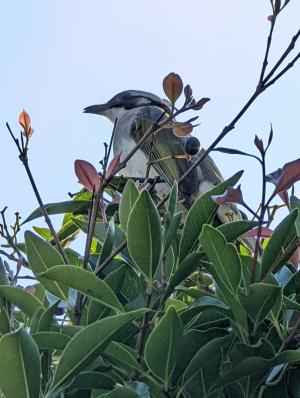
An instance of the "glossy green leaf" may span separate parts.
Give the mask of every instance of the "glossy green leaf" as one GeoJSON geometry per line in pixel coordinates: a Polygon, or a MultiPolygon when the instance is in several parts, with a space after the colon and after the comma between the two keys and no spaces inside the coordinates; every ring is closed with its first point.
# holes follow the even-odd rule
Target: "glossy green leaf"
{"type": "Polygon", "coordinates": [[[295,196],[291,196],[290,201],[291,206],[293,210],[296,209],[298,210],[298,215],[296,219],[295,224],[298,236],[299,238],[300,236],[300,199],[295,196]]]}
{"type": "Polygon", "coordinates": [[[151,333],[146,343],[145,350],[145,359],[148,366],[155,375],[164,382],[167,387],[170,377],[175,367],[179,352],[181,348],[183,335],[183,329],[181,321],[176,312],[175,307],[169,307],[166,313],[151,333]]]}
{"type": "Polygon", "coordinates": [[[246,220],[239,220],[241,221],[236,221],[227,223],[220,225],[217,229],[223,234],[227,241],[228,242],[232,242],[236,240],[243,234],[247,232],[257,226],[258,223],[256,221],[246,220]]]}
{"type": "Polygon", "coordinates": [[[59,281],[63,283],[69,287],[79,291],[84,294],[94,299],[118,312],[123,310],[123,308],[115,294],[103,280],[99,279],[96,275],[91,272],[72,265],[59,265],[53,267],[46,272],[40,275],[40,280],[42,281],[46,280],[59,281]]]}
{"type": "Polygon", "coordinates": [[[293,210],[276,228],[271,236],[267,245],[264,251],[261,262],[261,280],[270,272],[274,273],[280,269],[280,267],[286,263],[295,250],[296,246],[292,244],[297,237],[297,233],[295,225],[295,222],[298,214],[297,210],[293,210]]]}
{"type": "Polygon", "coordinates": [[[223,182],[204,194],[196,200],[189,211],[185,221],[180,246],[180,254],[179,258],[180,263],[198,243],[202,227],[206,223],[210,223],[217,211],[218,206],[211,198],[212,195],[219,195],[224,193],[229,186],[235,185],[242,175],[244,171],[240,171],[224,182],[223,182]]]}
{"type": "Polygon", "coordinates": [[[144,371],[140,364],[139,364],[137,359],[138,355],[136,351],[129,347],[124,344],[114,341],[109,344],[104,353],[104,356],[114,360],[116,365],[121,366],[125,366],[137,371],[143,375],[144,371]]]}
{"type": "Polygon", "coordinates": [[[207,395],[210,390],[212,385],[220,378],[220,370],[224,352],[228,347],[232,339],[230,335],[225,337],[219,337],[212,340],[205,344],[193,357],[184,371],[182,379],[182,389],[186,391],[189,396],[193,396],[197,393],[199,397],[207,395]]]}
{"type": "Polygon", "coordinates": [[[153,201],[150,196],[149,192],[145,190],[141,193],[134,206],[130,214],[127,226],[127,240],[129,252],[138,269],[148,278],[152,280],[161,258],[162,237],[161,232],[160,217],[153,201]]]}
{"type": "Polygon", "coordinates": [[[99,257],[98,264],[99,265],[111,254],[114,246],[115,234],[115,228],[113,219],[111,219],[108,225],[102,249],[99,257]]]}
{"type": "MultiPolygon", "coordinates": [[[[122,286],[125,281],[126,270],[126,266],[122,265],[114,271],[108,274],[104,279],[104,281],[110,289],[114,292],[120,292],[122,286]]],[[[107,308],[107,306],[102,305],[96,300],[92,300],[89,304],[87,318],[88,316],[88,324],[92,323],[101,318],[105,316],[108,316],[110,312],[110,308],[107,308]]]]}
{"type": "Polygon", "coordinates": [[[32,317],[38,308],[43,308],[43,304],[32,294],[20,288],[9,286],[0,286],[0,295],[5,298],[19,308],[27,317],[32,317]]]}
{"type": "Polygon", "coordinates": [[[0,336],[3,334],[9,333],[10,331],[10,322],[8,313],[5,307],[2,307],[0,311],[0,336]]]}
{"type": "Polygon", "coordinates": [[[16,331],[2,336],[0,340],[0,350],[1,354],[0,369],[0,389],[6,398],[40,398],[40,374],[41,370],[39,352],[37,346],[32,338],[24,329],[21,328],[16,331]]]}
{"type": "Polygon", "coordinates": [[[36,343],[39,349],[56,350],[63,350],[67,344],[71,339],[71,338],[63,334],[52,331],[47,331],[49,332],[44,331],[46,332],[40,332],[32,334],[32,337],[36,343]]]}
{"type": "Polygon", "coordinates": [[[240,296],[240,301],[246,311],[248,316],[252,319],[256,326],[263,322],[266,317],[276,302],[276,301],[281,293],[281,287],[269,284],[261,283],[255,283],[250,286],[250,295],[246,296],[240,296]]]}
{"type": "Polygon", "coordinates": [[[201,265],[201,260],[205,260],[206,258],[205,254],[200,252],[193,252],[188,255],[179,265],[175,273],[171,277],[165,293],[165,297],[167,297],[173,292],[175,287],[178,285],[201,265]]]}
{"type": "Polygon", "coordinates": [[[126,386],[122,387],[121,386],[117,386],[114,390],[114,391],[107,395],[107,398],[140,398],[136,392],[131,388],[126,386]]]}
{"type": "Polygon", "coordinates": [[[79,389],[90,389],[99,390],[107,392],[111,391],[115,385],[115,380],[111,377],[103,373],[95,371],[85,371],[78,374],[68,388],[68,390],[79,389]]]}
{"type": "Polygon", "coordinates": [[[87,326],[75,335],[65,348],[62,354],[54,375],[52,383],[50,387],[50,392],[55,391],[61,386],[70,380],[80,372],[86,369],[88,365],[92,363],[105,349],[109,343],[123,337],[123,329],[130,323],[144,314],[146,310],[139,310],[113,316],[103,319],[87,326]]]}
{"type": "Polygon", "coordinates": [[[126,231],[129,217],[129,215],[135,203],[139,196],[139,192],[138,189],[135,184],[132,180],[129,180],[126,184],[123,192],[122,195],[119,206],[119,214],[120,222],[122,226],[124,231],[126,231]]]}
{"type": "Polygon", "coordinates": [[[176,237],[177,233],[182,217],[182,213],[176,213],[171,219],[169,225],[166,224],[165,230],[164,233],[164,253],[166,253],[173,241],[176,237]]]}
{"type": "MultiPolygon", "coordinates": [[[[67,213],[78,213],[82,214],[87,213],[91,206],[91,201],[85,201],[75,200],[73,201],[69,201],[54,203],[45,204],[44,206],[46,210],[48,215],[62,214],[67,213]]],[[[30,215],[22,224],[29,222],[35,219],[43,216],[42,210],[39,208],[38,208],[30,214],[30,215]]]]}
{"type": "MultiPolygon", "coordinates": [[[[39,281],[39,274],[46,271],[52,267],[60,264],[64,264],[63,258],[57,250],[48,242],[42,239],[31,232],[26,230],[25,235],[26,250],[29,264],[32,271],[39,281]]],[[[68,299],[68,287],[60,281],[52,281],[46,280],[43,284],[46,290],[65,301],[69,300],[68,299]]]]}
{"type": "Polygon", "coordinates": [[[231,243],[227,243],[222,233],[215,228],[209,225],[204,225],[200,238],[200,242],[212,263],[211,272],[224,297],[226,297],[236,294],[240,286],[242,274],[241,267],[241,262],[236,247],[231,243]]]}
{"type": "Polygon", "coordinates": [[[257,356],[246,358],[237,364],[237,366],[223,375],[221,379],[213,386],[212,391],[236,381],[240,379],[245,376],[253,375],[263,370],[271,371],[273,367],[285,363],[296,363],[300,362],[300,352],[296,350],[288,350],[281,353],[277,356],[273,358],[269,359],[262,358],[257,356]]]}
{"type": "Polygon", "coordinates": [[[174,181],[170,194],[167,205],[167,209],[171,216],[173,217],[175,213],[177,205],[178,191],[178,185],[177,181],[174,181]]]}

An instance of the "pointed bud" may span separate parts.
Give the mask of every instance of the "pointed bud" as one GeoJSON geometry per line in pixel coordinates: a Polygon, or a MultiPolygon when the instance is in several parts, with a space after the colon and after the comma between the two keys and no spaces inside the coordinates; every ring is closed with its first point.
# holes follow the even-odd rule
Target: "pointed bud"
{"type": "Polygon", "coordinates": [[[256,147],[257,147],[261,154],[264,154],[264,147],[262,139],[259,139],[257,135],[255,135],[255,137],[254,142],[256,147]]]}
{"type": "Polygon", "coordinates": [[[30,138],[32,135],[34,131],[31,127],[31,120],[29,115],[25,109],[23,109],[19,115],[19,122],[23,129],[23,134],[25,137],[30,138]]]}
{"type": "Polygon", "coordinates": [[[194,110],[198,110],[202,109],[203,106],[209,101],[210,101],[210,98],[204,97],[202,98],[195,103],[195,104],[190,108],[194,110]]]}

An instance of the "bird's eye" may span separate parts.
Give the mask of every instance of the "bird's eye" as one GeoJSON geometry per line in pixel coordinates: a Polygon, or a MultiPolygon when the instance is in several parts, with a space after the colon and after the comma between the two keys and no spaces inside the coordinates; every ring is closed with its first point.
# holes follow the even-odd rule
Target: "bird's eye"
{"type": "Polygon", "coordinates": [[[185,145],[185,150],[187,154],[192,156],[196,155],[199,151],[201,146],[200,141],[195,137],[188,137],[186,142],[185,145]]]}

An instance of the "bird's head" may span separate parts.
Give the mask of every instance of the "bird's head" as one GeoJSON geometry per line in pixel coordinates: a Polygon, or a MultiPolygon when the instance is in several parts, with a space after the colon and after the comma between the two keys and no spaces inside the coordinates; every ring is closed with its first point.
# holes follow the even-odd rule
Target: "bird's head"
{"type": "Polygon", "coordinates": [[[163,102],[159,97],[151,93],[146,92],[142,91],[132,90],[128,90],[118,94],[111,98],[108,102],[104,104],[88,106],[84,110],[85,113],[89,113],[96,114],[107,117],[113,122],[114,122],[116,118],[120,118],[124,112],[132,109],[149,106],[155,106],[167,111],[168,105],[163,102]]]}

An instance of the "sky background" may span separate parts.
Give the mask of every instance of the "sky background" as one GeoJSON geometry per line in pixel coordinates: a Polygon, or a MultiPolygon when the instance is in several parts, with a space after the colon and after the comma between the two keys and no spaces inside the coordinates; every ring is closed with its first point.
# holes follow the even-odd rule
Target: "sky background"
{"type": "MultiPolygon", "coordinates": [[[[35,132],[30,143],[30,164],[44,203],[68,200],[67,192],[80,190],[74,171],[74,162],[77,158],[88,160],[96,166],[103,155],[103,142],[109,140],[112,124],[100,117],[82,113],[82,109],[89,105],[105,102],[118,92],[128,89],[146,90],[163,97],[162,83],[163,77],[172,71],[180,74],[184,82],[192,86],[195,98],[210,96],[211,100],[199,114],[201,124],[194,132],[204,147],[208,146],[239,111],[255,89],[260,71],[270,24],[266,17],[271,14],[269,0],[253,0],[249,1],[191,0],[187,1],[171,0],[152,1],[128,0],[103,1],[99,0],[29,0],[25,1],[12,0],[0,3],[0,43],[1,53],[0,76],[0,131],[1,137],[0,167],[1,183],[0,208],[8,205],[9,220],[13,220],[14,211],[19,211],[24,218],[38,206],[13,143],[5,127],[5,121],[9,122],[14,132],[19,132],[18,115],[23,106],[30,114],[35,132]]],[[[269,152],[267,169],[270,173],[285,163],[299,157],[299,117],[300,63],[258,99],[232,132],[223,141],[221,145],[255,153],[253,142],[256,133],[266,141],[272,121],[275,138],[269,152]]],[[[226,179],[241,168],[246,171],[241,181],[246,201],[255,208],[259,203],[261,187],[260,169],[253,159],[214,153],[213,157],[226,179]]],[[[300,5],[299,0],[292,0],[280,16],[274,35],[270,58],[270,64],[277,60],[299,27],[300,5]]],[[[43,221],[39,220],[35,224],[43,227],[43,221]]]]}

